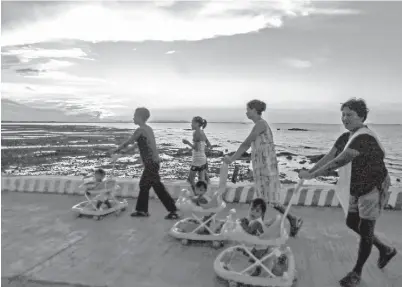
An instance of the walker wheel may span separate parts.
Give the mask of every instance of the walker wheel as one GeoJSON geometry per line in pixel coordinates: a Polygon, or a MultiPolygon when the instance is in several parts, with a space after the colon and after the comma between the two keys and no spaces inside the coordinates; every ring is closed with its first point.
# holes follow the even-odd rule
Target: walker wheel
{"type": "Polygon", "coordinates": [[[121,211],[125,211],[127,209],[125,207],[121,209],[121,211]]]}
{"type": "Polygon", "coordinates": [[[182,245],[188,245],[189,244],[189,240],[187,239],[182,239],[181,241],[182,245]]]}
{"type": "Polygon", "coordinates": [[[118,217],[120,215],[121,211],[119,210],[118,209],[115,213],[115,216],[118,217]]]}
{"type": "Polygon", "coordinates": [[[101,216],[94,216],[93,218],[98,221],[101,220],[101,216]]]}
{"type": "Polygon", "coordinates": [[[80,214],[79,212],[76,216],[78,217],[76,218],[81,218],[82,216],[81,212],[80,214]]]}
{"type": "Polygon", "coordinates": [[[234,281],[229,281],[229,287],[237,287],[238,285],[238,283],[234,281]]]}
{"type": "Polygon", "coordinates": [[[217,249],[222,247],[223,245],[221,241],[213,241],[212,244],[213,247],[217,249]]]}

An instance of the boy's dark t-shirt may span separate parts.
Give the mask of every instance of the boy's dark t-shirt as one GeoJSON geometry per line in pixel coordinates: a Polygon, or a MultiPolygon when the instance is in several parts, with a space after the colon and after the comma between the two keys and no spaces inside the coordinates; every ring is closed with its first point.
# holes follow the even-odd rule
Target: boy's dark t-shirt
{"type": "MultiPolygon", "coordinates": [[[[378,144],[376,139],[370,135],[366,134],[362,134],[353,139],[353,140],[349,146],[349,148],[360,152],[359,156],[355,157],[352,162],[351,181],[350,194],[353,196],[362,196],[372,191],[375,187],[380,188],[388,173],[384,161],[384,153],[378,144]]],[[[337,155],[339,155],[344,149],[350,137],[350,133],[345,131],[337,140],[334,145],[337,150],[337,155]]]]}

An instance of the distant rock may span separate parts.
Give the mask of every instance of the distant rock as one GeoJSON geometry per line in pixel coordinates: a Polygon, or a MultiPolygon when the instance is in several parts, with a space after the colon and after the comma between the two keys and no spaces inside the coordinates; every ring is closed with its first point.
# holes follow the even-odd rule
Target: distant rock
{"type": "Polygon", "coordinates": [[[338,177],[339,176],[337,171],[331,171],[325,176],[331,176],[338,177]]]}
{"type": "Polygon", "coordinates": [[[401,182],[401,181],[398,177],[396,180],[397,182],[401,182]]]}
{"type": "MultiPolygon", "coordinates": [[[[251,157],[251,153],[245,152],[244,152],[241,157],[240,160],[249,160],[251,157]]],[[[228,153],[229,156],[231,156],[235,154],[235,152],[232,152],[228,153]]]]}
{"type": "Polygon", "coordinates": [[[313,149],[313,147],[307,146],[303,146],[304,149],[313,149]]]}
{"type": "Polygon", "coordinates": [[[191,156],[192,154],[192,150],[188,148],[179,148],[173,156],[191,156]]]}
{"type": "Polygon", "coordinates": [[[298,182],[287,179],[283,179],[285,180],[281,180],[279,181],[283,184],[295,184],[298,182]]]}
{"type": "Polygon", "coordinates": [[[287,158],[285,159],[291,160],[294,158],[290,155],[289,155],[285,157],[287,158]]]}
{"type": "Polygon", "coordinates": [[[304,129],[296,128],[287,129],[290,131],[308,131],[310,130],[304,129]]]}
{"type": "Polygon", "coordinates": [[[215,150],[209,150],[206,152],[206,156],[209,157],[214,158],[223,157],[224,155],[223,151],[215,150]]]}
{"type": "Polygon", "coordinates": [[[276,157],[287,156],[298,156],[296,154],[289,152],[280,152],[276,154],[278,156],[276,157]]]}
{"type": "Polygon", "coordinates": [[[308,161],[304,160],[302,160],[298,162],[300,163],[298,164],[304,164],[308,161]]]}
{"type": "Polygon", "coordinates": [[[310,160],[310,163],[316,163],[326,155],[324,154],[320,154],[322,155],[311,155],[306,157],[310,160]]]}
{"type": "MultiPolygon", "coordinates": [[[[330,176],[337,177],[338,177],[338,172],[336,171],[332,171],[330,172],[323,177],[326,177],[330,176]]],[[[297,173],[298,173],[302,170],[309,170],[305,168],[298,169],[300,168],[293,169],[293,171],[297,173]]],[[[324,178],[323,178],[323,180],[328,180],[324,178]]]]}
{"type": "MultiPolygon", "coordinates": [[[[176,150],[176,152],[171,155],[177,157],[184,156],[192,156],[192,150],[189,148],[180,148],[176,150]]],[[[218,150],[207,150],[206,153],[207,157],[212,158],[216,158],[223,157],[224,155],[224,153],[222,151],[218,150]]]]}

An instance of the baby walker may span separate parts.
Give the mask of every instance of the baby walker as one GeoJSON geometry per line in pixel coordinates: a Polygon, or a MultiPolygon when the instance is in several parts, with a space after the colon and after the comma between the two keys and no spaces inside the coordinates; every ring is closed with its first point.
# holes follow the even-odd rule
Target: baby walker
{"type": "Polygon", "coordinates": [[[187,190],[182,190],[182,194],[177,200],[176,205],[179,210],[185,212],[192,212],[192,217],[185,218],[179,221],[170,229],[169,234],[177,239],[181,239],[181,243],[184,245],[188,245],[192,241],[212,241],[213,248],[219,248],[223,246],[223,237],[221,233],[221,228],[225,221],[216,219],[217,214],[225,209],[226,205],[223,199],[223,194],[226,189],[226,184],[228,172],[228,164],[222,164],[221,168],[219,186],[218,190],[214,194],[213,196],[217,196],[217,206],[212,208],[205,209],[193,203],[190,198],[191,192],[187,190]],[[190,231],[184,231],[180,226],[186,226],[192,223],[197,224],[196,228],[190,231]],[[212,214],[207,220],[203,221],[202,217],[212,214]],[[207,231],[206,234],[200,233],[200,231],[207,231]],[[211,222],[215,229],[210,227],[211,222]],[[203,216],[197,216],[197,214],[203,215],[203,216]]]}
{"type": "MultiPolygon", "coordinates": [[[[115,213],[116,216],[120,215],[121,212],[125,210],[128,205],[127,200],[120,201],[115,198],[116,191],[120,189],[114,177],[110,177],[105,179],[98,188],[90,191],[91,195],[95,193],[95,196],[91,198],[85,191],[84,194],[87,200],[73,206],[72,210],[77,213],[78,217],[84,216],[88,216],[98,220],[109,214],[115,213]],[[103,198],[107,198],[112,206],[103,210],[101,205],[98,209],[96,205],[98,200],[103,198]]],[[[117,155],[113,155],[112,160],[113,166],[112,170],[114,173],[117,159],[121,156],[117,155]]],[[[79,186],[80,189],[84,188],[84,183],[79,186]]],[[[83,182],[86,178],[88,177],[84,177],[83,182]]]]}
{"type": "Polygon", "coordinates": [[[268,227],[264,225],[264,233],[259,237],[251,235],[245,232],[240,224],[240,220],[234,220],[235,210],[231,210],[226,222],[222,228],[221,234],[226,238],[234,241],[241,242],[241,244],[229,247],[220,253],[217,257],[214,263],[214,268],[217,275],[222,278],[228,281],[231,287],[241,284],[255,286],[266,286],[287,287],[292,286],[295,280],[295,262],[293,254],[290,248],[284,246],[288,239],[288,235],[284,223],[289,212],[294,197],[300,190],[303,184],[303,180],[300,180],[295,190],[283,216],[278,215],[275,222],[268,227]],[[232,267],[233,258],[237,253],[245,258],[247,267],[242,266],[237,268],[232,267]],[[266,251],[259,260],[252,252],[253,248],[261,249],[266,251]],[[258,268],[261,270],[261,275],[253,276],[249,273],[258,268]],[[278,260],[282,261],[280,265],[276,264],[278,260]]]}

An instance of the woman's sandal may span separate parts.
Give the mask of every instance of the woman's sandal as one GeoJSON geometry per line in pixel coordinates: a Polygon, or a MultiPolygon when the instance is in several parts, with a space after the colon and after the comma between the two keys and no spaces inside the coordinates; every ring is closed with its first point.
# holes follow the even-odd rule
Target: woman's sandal
{"type": "Polygon", "coordinates": [[[175,220],[179,219],[179,215],[175,212],[173,212],[169,213],[169,214],[165,216],[165,219],[170,220],[175,220]]]}
{"type": "Polygon", "coordinates": [[[132,217],[148,217],[151,215],[147,212],[139,211],[134,211],[129,215],[132,217]]]}

